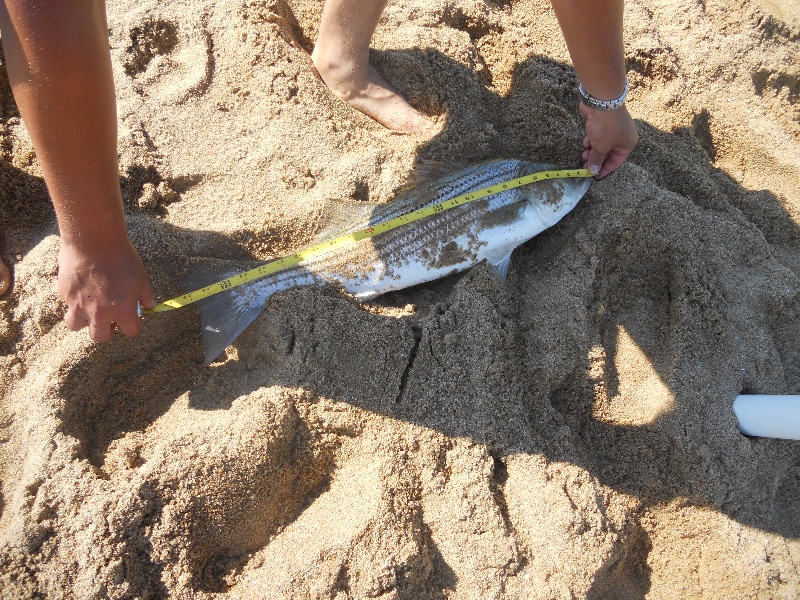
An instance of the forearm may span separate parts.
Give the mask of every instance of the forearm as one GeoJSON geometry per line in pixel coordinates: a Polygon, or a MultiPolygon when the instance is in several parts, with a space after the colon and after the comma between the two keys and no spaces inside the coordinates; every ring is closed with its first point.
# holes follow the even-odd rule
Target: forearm
{"type": "Polygon", "coordinates": [[[623,35],[623,0],[551,0],[572,60],[580,81],[588,93],[597,98],[608,100],[620,97],[625,86],[626,74],[623,35]]]}
{"type": "Polygon", "coordinates": [[[90,243],[96,247],[112,247],[127,237],[119,185],[117,151],[116,107],[104,3],[98,0],[5,0],[0,7],[0,24],[9,77],[20,112],[29,132],[57,213],[62,240],[73,244],[90,243]]]}

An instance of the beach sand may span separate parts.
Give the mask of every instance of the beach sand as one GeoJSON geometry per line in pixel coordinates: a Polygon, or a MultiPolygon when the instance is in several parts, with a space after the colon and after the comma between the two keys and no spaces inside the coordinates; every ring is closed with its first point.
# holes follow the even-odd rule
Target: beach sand
{"type": "MultiPolygon", "coordinates": [[[[299,289],[279,294],[218,362],[204,366],[198,314],[191,308],[145,317],[143,335],[99,345],[65,328],[56,286],[57,229],[36,158],[3,74],[0,80],[0,254],[13,273],[12,288],[0,298],[0,598],[461,598],[800,598],[800,443],[741,436],[731,406],[738,393],[800,394],[800,9],[795,0],[628,0],[625,19],[630,109],[641,142],[625,166],[591,188],[573,213],[514,253],[507,282],[500,284],[484,267],[361,305],[332,289],[299,289]]],[[[583,136],[576,77],[551,8],[544,0],[392,0],[373,40],[372,63],[419,109],[443,127],[430,141],[391,133],[332,96],[316,76],[309,58],[322,8],[322,0],[112,0],[107,7],[119,113],[121,174],[131,236],[149,270],[159,301],[179,294],[179,269],[196,259],[267,259],[306,245],[325,224],[321,216],[332,202],[390,202],[418,159],[469,163],[503,156],[578,166],[583,136]]]]}

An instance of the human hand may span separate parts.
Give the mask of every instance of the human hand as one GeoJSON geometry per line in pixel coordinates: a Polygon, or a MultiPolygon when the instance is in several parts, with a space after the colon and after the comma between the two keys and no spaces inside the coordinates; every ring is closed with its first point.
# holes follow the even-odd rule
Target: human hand
{"type": "Polygon", "coordinates": [[[58,292],[68,306],[64,321],[68,329],[76,332],[88,325],[91,338],[96,342],[103,342],[110,339],[116,328],[129,338],[138,335],[142,330],[141,320],[137,313],[139,301],[144,308],[151,308],[154,303],[147,273],[136,250],[127,238],[108,249],[98,245],[87,249],[62,239],[59,254],[58,292]]]}
{"type": "Polygon", "coordinates": [[[616,110],[604,111],[591,108],[581,103],[578,110],[585,122],[586,136],[583,141],[584,151],[582,155],[584,165],[598,180],[602,179],[619,167],[630,155],[638,140],[638,134],[634,123],[624,105],[616,110]]]}

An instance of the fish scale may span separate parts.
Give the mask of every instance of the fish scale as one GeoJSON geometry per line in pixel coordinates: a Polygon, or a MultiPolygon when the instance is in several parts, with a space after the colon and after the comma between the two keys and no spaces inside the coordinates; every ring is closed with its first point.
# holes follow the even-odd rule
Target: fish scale
{"type": "MultiPolygon", "coordinates": [[[[392,291],[434,280],[465,269],[484,261],[503,278],[512,251],[519,245],[554,224],[575,206],[589,186],[588,172],[572,170],[570,174],[520,187],[496,192],[373,235],[312,254],[309,258],[252,282],[199,300],[206,362],[215,360],[262,310],[268,297],[280,291],[308,285],[333,285],[362,301],[392,291]]],[[[343,236],[383,224],[425,207],[430,207],[495,185],[512,184],[510,180],[559,167],[518,160],[498,160],[475,165],[438,180],[422,184],[388,204],[376,206],[368,217],[359,219],[337,234],[343,236]]],[[[238,262],[236,268],[222,267],[213,272],[205,265],[187,278],[189,285],[204,285],[209,281],[229,277],[242,268],[238,262]]]]}
{"type": "Polygon", "coordinates": [[[373,225],[413,210],[438,203],[444,200],[489,186],[505,182],[515,177],[521,161],[509,160],[493,161],[472,166],[457,173],[443,178],[406,193],[396,200],[375,211],[367,225],[373,225]]]}
{"type": "MultiPolygon", "coordinates": [[[[375,243],[383,248],[382,254],[392,257],[398,252],[404,255],[408,248],[419,244],[423,246],[426,239],[433,237],[432,241],[448,238],[452,230],[463,229],[465,225],[475,220],[480,213],[518,202],[521,198],[520,191],[515,189],[502,192],[467,205],[457,212],[443,212],[432,216],[419,223],[410,223],[399,227],[382,235],[375,243]]],[[[498,161],[472,167],[473,172],[452,182],[452,176],[438,182],[431,200],[425,198],[426,190],[415,190],[402,196],[387,206],[395,209],[368,220],[367,226],[377,224],[419,208],[436,204],[453,197],[507,181],[515,176],[519,169],[519,161],[498,161]]]]}

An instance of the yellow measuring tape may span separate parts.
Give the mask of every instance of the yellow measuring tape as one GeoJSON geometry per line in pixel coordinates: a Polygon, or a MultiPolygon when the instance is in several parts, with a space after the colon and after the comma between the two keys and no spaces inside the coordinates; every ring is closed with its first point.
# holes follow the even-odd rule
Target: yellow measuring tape
{"type": "Polygon", "coordinates": [[[143,314],[162,312],[177,309],[231,288],[251,282],[301,263],[306,260],[421,219],[501,192],[549,179],[579,178],[592,176],[587,169],[542,171],[493,185],[431,205],[416,210],[362,230],[336,238],[269,262],[253,269],[240,273],[197,290],[163,302],[150,309],[142,309],[143,314]]]}

